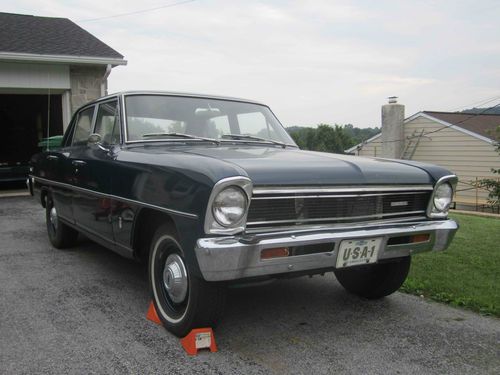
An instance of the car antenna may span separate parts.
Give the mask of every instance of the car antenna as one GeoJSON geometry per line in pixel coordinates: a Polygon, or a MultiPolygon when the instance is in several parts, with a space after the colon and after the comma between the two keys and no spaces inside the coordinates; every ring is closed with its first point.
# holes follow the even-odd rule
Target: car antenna
{"type": "Polygon", "coordinates": [[[49,145],[50,127],[50,88],[48,88],[48,98],[47,117],[47,136],[46,147],[46,151],[49,151],[49,145]]]}

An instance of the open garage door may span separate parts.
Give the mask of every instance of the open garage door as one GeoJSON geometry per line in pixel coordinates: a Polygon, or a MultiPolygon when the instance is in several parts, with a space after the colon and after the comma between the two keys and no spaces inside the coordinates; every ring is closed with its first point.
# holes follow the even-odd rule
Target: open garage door
{"type": "Polygon", "coordinates": [[[49,130],[50,136],[63,134],[61,94],[50,95],[50,130],[47,123],[49,106],[48,95],[4,94],[0,94],[0,181],[10,181],[25,180],[28,169],[28,163],[32,155],[39,152],[38,142],[47,136],[49,130]]]}

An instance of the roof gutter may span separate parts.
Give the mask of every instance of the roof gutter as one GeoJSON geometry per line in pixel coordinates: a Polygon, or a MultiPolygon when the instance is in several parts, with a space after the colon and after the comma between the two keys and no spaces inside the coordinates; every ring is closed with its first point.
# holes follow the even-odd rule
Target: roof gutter
{"type": "Polygon", "coordinates": [[[99,57],[85,56],[56,55],[35,54],[25,53],[4,52],[0,52],[0,61],[17,61],[36,62],[59,63],[82,64],[105,65],[110,65],[113,67],[120,65],[127,65],[127,61],[122,58],[99,57]]]}

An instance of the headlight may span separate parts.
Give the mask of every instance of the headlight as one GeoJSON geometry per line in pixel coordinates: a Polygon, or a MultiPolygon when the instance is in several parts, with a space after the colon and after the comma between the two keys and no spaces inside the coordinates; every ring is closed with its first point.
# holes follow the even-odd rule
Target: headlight
{"type": "Polygon", "coordinates": [[[437,211],[442,212],[447,211],[451,204],[453,192],[451,185],[448,183],[443,183],[438,186],[434,194],[434,206],[437,211]]]}
{"type": "Polygon", "coordinates": [[[225,227],[236,225],[245,215],[248,202],[246,194],[241,188],[235,186],[231,186],[219,192],[213,201],[212,210],[213,215],[218,224],[225,227]]]}
{"type": "Polygon", "coordinates": [[[249,200],[252,195],[253,186],[251,181],[248,177],[242,176],[229,177],[224,178],[216,182],[212,190],[208,201],[204,225],[204,231],[208,234],[214,234],[231,235],[242,232],[245,230],[249,204],[249,200]]]}

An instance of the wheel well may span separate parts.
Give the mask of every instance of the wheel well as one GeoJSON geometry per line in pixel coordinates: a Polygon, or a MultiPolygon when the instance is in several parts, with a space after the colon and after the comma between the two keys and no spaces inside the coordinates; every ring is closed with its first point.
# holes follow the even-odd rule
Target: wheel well
{"type": "Polygon", "coordinates": [[[140,209],[140,211],[134,225],[133,236],[133,243],[134,257],[141,261],[147,261],[148,257],[152,238],[159,225],[166,223],[171,223],[175,228],[175,224],[171,216],[165,213],[159,212],[155,210],[147,208],[140,209]]]}

